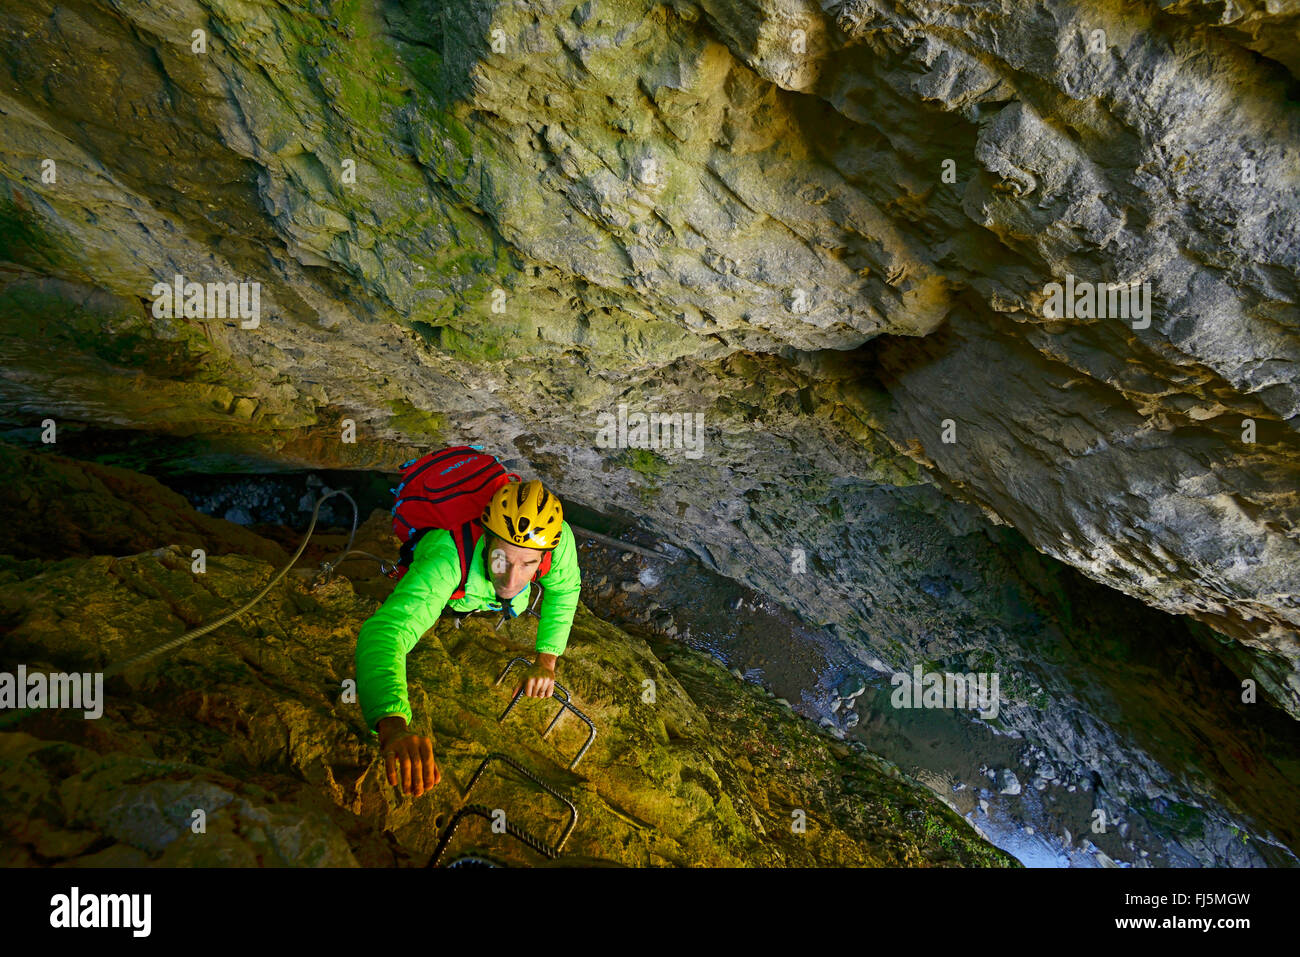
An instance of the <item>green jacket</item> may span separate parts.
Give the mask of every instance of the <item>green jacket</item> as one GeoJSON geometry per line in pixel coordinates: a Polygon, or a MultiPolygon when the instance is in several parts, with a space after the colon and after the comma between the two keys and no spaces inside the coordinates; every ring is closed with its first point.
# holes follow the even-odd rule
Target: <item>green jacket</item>
{"type": "MultiPolygon", "coordinates": [[[[480,536],[471,560],[464,598],[450,599],[460,580],[460,561],[449,531],[433,530],[424,535],[418,543],[409,569],[378,611],[360,626],[356,650],[357,690],[363,716],[373,734],[378,721],[389,715],[402,715],[410,725],[413,719],[408,700],[405,658],[421,638],[433,626],[448,605],[459,612],[503,608],[488,575],[483,552],[487,534],[480,536]]],[[[536,642],[536,652],[563,655],[579,599],[580,575],[573,531],[564,521],[560,543],[553,552],[551,569],[537,581],[544,589],[536,642]]],[[[510,603],[516,615],[527,610],[531,588],[524,588],[510,603]]]]}

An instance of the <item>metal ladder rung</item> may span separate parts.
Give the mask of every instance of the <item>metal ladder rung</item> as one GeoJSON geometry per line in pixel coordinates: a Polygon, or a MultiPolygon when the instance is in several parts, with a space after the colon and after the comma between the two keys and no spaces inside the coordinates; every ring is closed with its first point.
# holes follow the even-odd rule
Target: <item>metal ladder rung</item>
{"type": "MultiPolygon", "coordinates": [[[[508,817],[505,823],[506,833],[550,859],[557,857],[576,826],[578,815],[576,806],[573,802],[530,771],[508,756],[499,752],[490,752],[484,758],[475,771],[462,795],[462,801],[467,801],[489,765],[494,761],[504,763],[568,807],[569,811],[569,820],[557,844],[552,847],[530,833],[512,824],[508,817]]],[[[473,814],[494,821],[492,812],[482,805],[464,804],[453,816],[442,836],[428,867],[436,866],[460,823],[467,814],[473,814]]]]}
{"type": "Polygon", "coordinates": [[[532,772],[508,756],[499,752],[490,752],[482,761],[472,776],[470,782],[462,796],[462,801],[468,801],[470,795],[490,763],[495,760],[507,765],[568,807],[570,815],[569,821],[555,847],[557,852],[563,848],[576,825],[578,817],[576,806],[573,802],[532,772]]]}
{"type": "MultiPolygon", "coordinates": [[[[432,857],[426,867],[430,868],[435,867],[440,860],[463,818],[468,815],[475,815],[494,822],[493,811],[482,805],[465,805],[454,814],[432,857]]],[[[505,833],[549,859],[553,860],[559,857],[559,853],[544,842],[506,820],[505,825],[505,833]]]]}
{"type": "MultiPolygon", "coordinates": [[[[555,691],[563,696],[560,701],[561,707],[543,734],[543,738],[549,735],[566,710],[575,714],[590,730],[587,740],[568,766],[568,770],[573,770],[594,742],[597,732],[593,722],[571,703],[571,696],[557,680],[554,684],[555,691]]],[[[515,664],[521,662],[531,667],[533,662],[521,655],[511,659],[496,681],[495,685],[500,685],[515,664]]],[[[503,722],[523,694],[522,685],[498,719],[499,723],[503,722]]]]}

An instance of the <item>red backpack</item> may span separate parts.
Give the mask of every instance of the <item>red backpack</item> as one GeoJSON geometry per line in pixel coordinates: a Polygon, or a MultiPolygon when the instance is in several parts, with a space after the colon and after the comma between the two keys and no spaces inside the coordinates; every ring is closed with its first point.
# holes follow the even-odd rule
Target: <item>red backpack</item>
{"type": "MultiPolygon", "coordinates": [[[[483,532],[481,517],[487,504],[498,489],[512,480],[521,481],[520,475],[508,472],[493,456],[482,451],[482,446],[456,446],[427,454],[402,464],[402,481],[392,492],[397,496],[392,510],[394,532],[402,543],[397,565],[388,576],[399,581],[409,569],[417,544],[426,533],[435,529],[448,529],[457,547],[461,569],[460,583],[450,598],[463,598],[475,547],[483,532]]],[[[542,577],[550,571],[552,552],[547,549],[532,580],[542,577]]]]}

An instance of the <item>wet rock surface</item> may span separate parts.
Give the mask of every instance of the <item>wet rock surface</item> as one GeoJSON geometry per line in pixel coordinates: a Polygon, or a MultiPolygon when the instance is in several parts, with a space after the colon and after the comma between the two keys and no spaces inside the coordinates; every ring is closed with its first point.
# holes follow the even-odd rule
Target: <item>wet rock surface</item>
{"type": "MultiPolygon", "coordinates": [[[[967,710],[894,707],[893,669],[878,657],[879,637],[809,627],[774,599],[709,572],[678,547],[575,506],[573,518],[677,559],[669,564],[579,537],[585,602],[599,616],[646,640],[702,650],[781,706],[833,738],[882,756],[928,787],[989,839],[1027,864],[1083,866],[1114,863],[1120,866],[1292,863],[1296,839],[1294,804],[1285,797],[1297,784],[1288,755],[1300,750],[1291,721],[1262,705],[1240,706],[1239,686],[1197,628],[1147,609],[1039,556],[1009,533],[972,532],[939,555],[927,556],[924,542],[902,539],[881,573],[904,581],[924,559],[931,580],[954,583],[912,621],[923,628],[897,633],[903,661],[922,661],[926,671],[993,671],[1001,676],[998,714],[988,721],[967,710]],[[1016,776],[1021,792],[1003,796],[999,774],[1016,776]]],[[[364,473],[310,473],[269,476],[165,476],[203,511],[220,512],[237,499],[254,511],[252,527],[290,554],[300,543],[314,496],[335,487],[350,489],[364,510],[386,494],[386,479],[364,473]],[[298,527],[266,523],[294,512],[298,527]]],[[[303,577],[342,554],[352,511],[340,505],[336,527],[319,526],[298,566],[303,577]]],[[[389,514],[381,508],[360,523],[353,546],[389,560],[396,555],[389,514]]],[[[355,592],[380,602],[392,589],[375,562],[359,556],[340,567],[355,592]]],[[[80,464],[47,455],[42,478],[76,470],[80,464]]],[[[212,526],[238,535],[245,531],[220,521],[212,526]]]]}
{"type": "MultiPolygon", "coordinates": [[[[675,640],[707,651],[827,732],[861,744],[910,771],[999,846],[1034,866],[1295,866],[1299,822],[1288,795],[1297,785],[1293,760],[1300,745],[1292,720],[1280,710],[1242,703],[1239,686],[1206,633],[1093,584],[1069,568],[1042,560],[1026,545],[1003,536],[997,546],[975,535],[945,560],[943,575],[968,582],[992,569],[1001,587],[963,589],[971,598],[956,606],[987,623],[983,633],[955,631],[942,645],[931,640],[919,658],[924,673],[997,673],[1000,677],[998,713],[986,718],[970,707],[897,707],[897,690],[915,675],[880,661],[871,635],[842,637],[834,630],[810,629],[770,597],[719,578],[689,561],[657,562],[589,543],[581,545],[587,604],[627,628],[664,633],[650,605],[664,603],[680,626],[675,640]]],[[[922,621],[937,629],[952,621],[952,610],[934,607],[922,621]]],[[[644,546],[655,542],[633,531],[628,539],[644,546]]]]}

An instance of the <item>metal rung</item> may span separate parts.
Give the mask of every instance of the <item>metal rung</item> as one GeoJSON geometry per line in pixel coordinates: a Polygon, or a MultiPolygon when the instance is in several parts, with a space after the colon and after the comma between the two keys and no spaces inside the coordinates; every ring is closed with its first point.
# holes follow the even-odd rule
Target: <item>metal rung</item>
{"type": "Polygon", "coordinates": [[[577,823],[578,813],[574,803],[539,777],[506,755],[498,752],[490,752],[482,761],[472,776],[468,785],[462,796],[462,801],[468,801],[470,795],[490,763],[494,760],[506,764],[568,807],[570,816],[569,821],[555,847],[557,852],[562,850],[577,823]]]}
{"type": "MultiPolygon", "coordinates": [[[[435,867],[440,859],[463,818],[467,815],[474,815],[493,822],[493,811],[481,805],[466,805],[458,810],[453,816],[432,857],[426,867],[435,867]]],[[[552,860],[556,859],[559,855],[557,851],[533,835],[514,825],[508,819],[505,823],[505,833],[514,838],[533,850],[552,860]]]]}
{"type": "MultiPolygon", "coordinates": [[[[597,732],[593,722],[571,703],[570,694],[557,680],[554,684],[555,691],[562,695],[560,710],[551,721],[543,735],[544,739],[550,733],[566,710],[575,714],[589,729],[589,735],[585,743],[567,767],[573,770],[595,740],[597,732]]],[[[521,661],[531,667],[533,662],[521,655],[511,659],[496,681],[495,685],[500,685],[515,664],[521,661]]],[[[510,703],[498,719],[498,723],[503,722],[523,694],[522,685],[516,692],[510,703]]]]}

